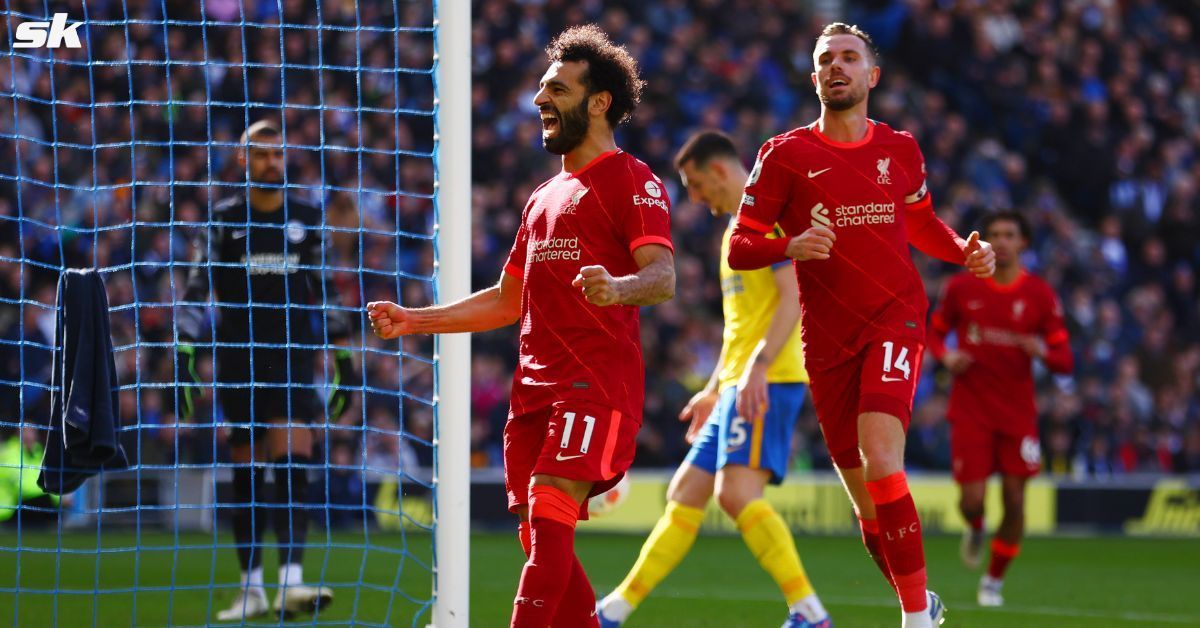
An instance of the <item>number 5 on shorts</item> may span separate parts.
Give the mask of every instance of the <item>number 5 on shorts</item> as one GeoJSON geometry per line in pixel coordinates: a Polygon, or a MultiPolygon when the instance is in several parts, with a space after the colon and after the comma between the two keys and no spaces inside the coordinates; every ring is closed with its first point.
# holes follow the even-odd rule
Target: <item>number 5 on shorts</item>
{"type": "MultiPolygon", "coordinates": [[[[585,428],[579,450],[580,454],[587,454],[592,436],[596,419],[594,417],[585,415],[582,420],[585,424],[585,428]]],[[[562,438],[560,444],[560,449],[567,449],[572,432],[573,426],[577,414],[574,412],[567,412],[562,415],[566,422],[563,431],[562,438]]]]}
{"type": "Polygon", "coordinates": [[[886,382],[891,381],[901,381],[900,378],[889,377],[888,374],[894,368],[904,374],[903,380],[908,380],[911,375],[911,367],[908,361],[908,355],[909,349],[902,346],[898,355],[895,356],[895,360],[893,363],[894,343],[891,341],[886,341],[882,343],[884,351],[883,370],[883,374],[882,380],[886,382]]]}

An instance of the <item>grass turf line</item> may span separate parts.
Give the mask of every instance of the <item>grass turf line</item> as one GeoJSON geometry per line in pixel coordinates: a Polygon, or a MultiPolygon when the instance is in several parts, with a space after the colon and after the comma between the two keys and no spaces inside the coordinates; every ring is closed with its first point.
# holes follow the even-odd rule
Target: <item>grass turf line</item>
{"type": "MultiPolygon", "coordinates": [[[[98,561],[94,533],[67,533],[63,538],[64,553],[28,551],[59,547],[54,533],[24,532],[20,557],[20,600],[12,591],[17,585],[16,536],[10,532],[0,533],[0,625],[36,626],[205,625],[232,600],[238,575],[232,548],[212,549],[212,535],[180,535],[177,544],[173,534],[142,533],[140,544],[131,532],[105,531],[98,561]]],[[[1049,538],[1028,540],[1005,585],[1006,608],[981,610],[973,602],[978,575],[957,562],[957,538],[940,537],[926,540],[932,586],[949,605],[948,626],[980,627],[1200,626],[1200,614],[1192,588],[1200,579],[1200,545],[1193,540],[1102,538],[1049,538]]],[[[305,579],[334,586],[336,601],[326,613],[296,623],[303,625],[423,625],[430,617],[420,609],[430,595],[430,549],[428,536],[372,533],[367,551],[361,535],[335,534],[332,547],[311,546],[306,554],[305,579]],[[398,568],[400,587],[393,594],[398,568]]],[[[678,569],[654,593],[625,625],[629,628],[663,626],[728,628],[778,626],[786,612],[777,590],[737,537],[702,537],[678,569]]],[[[895,601],[857,539],[846,537],[801,537],[796,539],[809,574],[839,626],[894,628],[899,612],[895,601]]],[[[472,626],[506,626],[523,557],[513,534],[476,534],[472,546],[472,626]]],[[[616,585],[637,556],[642,537],[580,535],[579,552],[600,596],[616,585]]],[[[264,563],[268,588],[275,582],[276,556],[269,534],[264,563]]],[[[227,545],[232,540],[223,533],[216,540],[227,545]]],[[[278,625],[268,620],[255,625],[278,625]]]]}

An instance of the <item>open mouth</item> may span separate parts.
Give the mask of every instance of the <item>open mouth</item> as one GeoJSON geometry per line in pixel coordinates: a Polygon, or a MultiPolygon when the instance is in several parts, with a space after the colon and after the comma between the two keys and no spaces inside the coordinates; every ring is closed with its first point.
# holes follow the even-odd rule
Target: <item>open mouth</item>
{"type": "Polygon", "coordinates": [[[548,133],[556,130],[559,128],[560,122],[559,118],[555,113],[547,111],[541,111],[541,121],[544,133],[548,133]]]}
{"type": "Polygon", "coordinates": [[[849,85],[849,80],[846,78],[841,76],[830,79],[827,84],[831,88],[844,87],[849,85]]]}

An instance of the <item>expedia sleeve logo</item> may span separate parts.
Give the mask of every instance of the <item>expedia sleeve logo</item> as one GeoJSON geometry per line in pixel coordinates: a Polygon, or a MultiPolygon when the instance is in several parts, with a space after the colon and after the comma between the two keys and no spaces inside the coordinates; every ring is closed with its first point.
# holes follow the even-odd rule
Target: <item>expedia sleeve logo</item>
{"type": "Polygon", "coordinates": [[[662,198],[664,194],[662,186],[657,181],[651,180],[647,180],[644,185],[645,193],[649,196],[643,196],[636,194],[633,197],[633,203],[635,207],[644,205],[657,207],[665,212],[668,211],[668,205],[666,200],[662,198]]]}

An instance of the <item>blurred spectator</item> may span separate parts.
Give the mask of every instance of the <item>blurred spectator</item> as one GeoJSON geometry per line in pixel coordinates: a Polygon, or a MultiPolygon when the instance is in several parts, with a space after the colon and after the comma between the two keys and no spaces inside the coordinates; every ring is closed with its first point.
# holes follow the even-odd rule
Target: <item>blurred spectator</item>
{"type": "Polygon", "coordinates": [[[951,459],[949,428],[945,420],[946,399],[943,395],[938,395],[915,409],[910,426],[905,454],[905,463],[914,469],[927,470],[944,470],[950,467],[951,459]]]}

